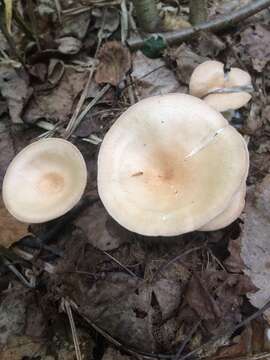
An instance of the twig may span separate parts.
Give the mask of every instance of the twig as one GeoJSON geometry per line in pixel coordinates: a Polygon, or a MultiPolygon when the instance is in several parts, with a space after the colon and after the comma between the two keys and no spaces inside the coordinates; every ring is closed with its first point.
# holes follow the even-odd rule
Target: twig
{"type": "MultiPolygon", "coordinates": [[[[178,43],[187,39],[193,36],[201,31],[220,31],[232,26],[241,21],[261,11],[270,6],[270,0],[260,0],[254,1],[252,0],[248,5],[241,7],[238,11],[225,15],[222,17],[205,22],[193,27],[177,31],[163,33],[154,35],[159,35],[163,38],[166,43],[171,45],[178,43]]],[[[139,37],[135,37],[127,41],[128,45],[133,49],[140,48],[144,45],[146,39],[148,38],[143,39],[139,37]]]]}
{"type": "Polygon", "coordinates": [[[71,133],[70,132],[75,124],[80,111],[87,96],[88,89],[93,76],[94,68],[92,68],[89,73],[88,79],[85,87],[82,93],[78,103],[74,112],[65,130],[67,135],[71,133]]]}
{"type": "Polygon", "coordinates": [[[128,273],[132,276],[138,278],[138,276],[124,265],[119,261],[107,252],[104,250],[102,250],[103,253],[110,258],[110,259],[116,263],[128,273]]]}
{"type": "Polygon", "coordinates": [[[2,257],[3,262],[9,269],[11,271],[15,274],[17,278],[21,280],[23,283],[23,284],[32,289],[36,287],[36,285],[35,281],[31,280],[28,280],[13,264],[8,260],[4,257],[2,257]]]}
{"type": "Polygon", "coordinates": [[[197,348],[188,353],[182,357],[181,356],[181,360],[183,360],[192,357],[202,350],[218,340],[221,337],[229,337],[235,332],[242,327],[246,325],[263,314],[266,310],[270,308],[270,299],[263,307],[250,316],[239,323],[234,327],[231,328],[220,336],[213,337],[213,338],[208,341],[197,348]]]}
{"type": "Polygon", "coordinates": [[[65,299],[63,299],[63,305],[66,312],[67,313],[70,324],[75,349],[76,355],[77,360],[82,360],[82,357],[80,349],[79,342],[76,329],[74,320],[71,307],[69,301],[68,301],[65,299]]]}
{"type": "Polygon", "coordinates": [[[164,272],[170,265],[178,261],[184,257],[185,256],[191,253],[201,249],[203,248],[203,246],[199,246],[197,247],[196,247],[189,249],[181,254],[175,257],[166,263],[160,266],[154,274],[152,278],[152,281],[154,281],[160,273],[164,272]]]}
{"type": "Polygon", "coordinates": [[[121,40],[122,44],[125,44],[127,39],[128,33],[128,13],[127,9],[126,0],[122,0],[121,3],[121,40]]]}
{"type": "Polygon", "coordinates": [[[112,86],[109,84],[107,84],[99,91],[95,97],[80,114],[77,118],[73,126],[73,127],[66,136],[67,137],[71,136],[72,134],[80,124],[81,122],[85,116],[96,104],[105,94],[110,88],[112,86]]]}
{"type": "Polygon", "coordinates": [[[181,345],[175,356],[172,360],[179,360],[183,351],[185,347],[189,342],[201,323],[202,320],[201,319],[196,322],[187,336],[181,345]]]}

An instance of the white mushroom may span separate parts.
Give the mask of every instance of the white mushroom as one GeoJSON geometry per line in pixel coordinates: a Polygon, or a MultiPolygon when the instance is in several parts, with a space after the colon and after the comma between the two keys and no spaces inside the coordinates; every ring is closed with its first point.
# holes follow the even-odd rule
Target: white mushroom
{"type": "Polygon", "coordinates": [[[251,78],[249,74],[241,69],[232,67],[228,71],[224,71],[224,64],[220,62],[209,60],[197,66],[191,76],[189,87],[190,87],[190,94],[204,99],[212,107],[221,112],[238,109],[248,103],[251,98],[250,92],[252,88],[251,78]]]}
{"type": "Polygon", "coordinates": [[[28,223],[39,223],[47,221],[63,215],[73,207],[80,199],[85,189],[87,178],[87,172],[85,163],[81,153],[75,146],[66,140],[54,138],[40,140],[29,145],[20,152],[11,162],[6,172],[3,183],[2,194],[5,205],[9,212],[20,221],[28,223]]]}
{"type": "Polygon", "coordinates": [[[208,223],[228,207],[232,198],[246,178],[248,155],[246,144],[241,135],[230,125],[224,117],[201,100],[190,95],[178,94],[169,94],[145,99],[132,106],[118,118],[106,135],[101,146],[98,161],[98,191],[103,204],[111,216],[123,226],[136,233],[154,236],[172,236],[195,230],[208,223]]]}
{"type": "Polygon", "coordinates": [[[244,183],[239,190],[233,197],[229,205],[222,213],[218,215],[208,223],[201,227],[200,230],[203,231],[212,231],[220,229],[226,227],[238,218],[242,212],[244,208],[245,204],[246,188],[246,184],[244,183]]]}

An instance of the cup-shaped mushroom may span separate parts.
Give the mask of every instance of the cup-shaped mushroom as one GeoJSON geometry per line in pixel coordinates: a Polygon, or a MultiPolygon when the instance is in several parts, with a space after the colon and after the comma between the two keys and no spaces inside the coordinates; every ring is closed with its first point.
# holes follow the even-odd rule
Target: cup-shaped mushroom
{"type": "Polygon", "coordinates": [[[221,112],[229,110],[235,110],[247,104],[251,98],[252,84],[250,75],[246,72],[238,68],[233,67],[227,70],[224,69],[224,64],[220,62],[209,60],[197,66],[191,76],[189,87],[190,89],[190,94],[204,99],[210,106],[221,112]]]}
{"type": "Polygon", "coordinates": [[[229,225],[239,217],[243,210],[245,205],[246,188],[246,184],[244,183],[233,197],[227,208],[213,219],[209,222],[200,228],[201,231],[212,231],[220,229],[225,227],[229,225]]]}
{"type": "Polygon", "coordinates": [[[40,223],[54,219],[68,212],[80,199],[84,191],[87,180],[87,174],[86,165],[82,155],[78,149],[71,143],[65,140],[57,138],[50,138],[37,141],[29,145],[19,152],[9,165],[4,178],[2,192],[3,200],[7,209],[14,217],[23,222],[30,223],[40,223]]]}
{"type": "Polygon", "coordinates": [[[109,214],[124,227],[136,233],[152,236],[174,236],[198,229],[222,212],[229,204],[240,185],[245,180],[248,161],[247,147],[243,138],[227,121],[221,114],[196,97],[183,94],[170,94],[145,99],[132,106],[118,118],[106,135],[101,146],[98,159],[98,189],[100,197],[109,214]]]}

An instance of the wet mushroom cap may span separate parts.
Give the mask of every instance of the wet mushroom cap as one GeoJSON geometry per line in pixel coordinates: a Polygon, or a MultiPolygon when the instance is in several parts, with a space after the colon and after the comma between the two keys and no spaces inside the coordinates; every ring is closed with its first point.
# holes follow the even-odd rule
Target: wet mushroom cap
{"type": "Polygon", "coordinates": [[[226,208],[241,183],[245,179],[248,160],[246,144],[242,137],[227,121],[224,117],[201,100],[192,96],[183,94],[170,94],[145,99],[134,105],[121,115],[106,135],[101,146],[98,159],[98,191],[103,204],[112,217],[127,229],[140,234],[154,236],[173,236],[195,230],[207,223],[226,208]]]}
{"type": "Polygon", "coordinates": [[[211,106],[220,112],[237,109],[247,104],[251,97],[250,93],[246,91],[239,91],[239,88],[243,87],[243,89],[252,89],[251,77],[248,73],[238,68],[232,67],[228,72],[224,73],[224,64],[220,62],[211,60],[203,63],[196,67],[193,73],[192,73],[189,86],[191,95],[203,98],[211,106]],[[231,92],[221,93],[214,93],[215,91],[224,89],[231,92]],[[233,89],[238,91],[233,93],[233,89]]]}
{"type": "Polygon", "coordinates": [[[234,195],[229,205],[224,211],[202,227],[199,229],[202,231],[212,231],[220,229],[225,227],[229,225],[239,217],[243,210],[245,205],[246,188],[246,184],[244,183],[240,188],[238,192],[234,195]]]}
{"type": "Polygon", "coordinates": [[[30,223],[39,223],[54,219],[64,214],[72,208],[80,199],[85,189],[87,178],[87,172],[85,162],[79,150],[72,144],[66,140],[55,138],[38,140],[25,148],[13,159],[8,168],[4,178],[2,192],[3,200],[7,209],[14,217],[23,222],[30,223]]]}

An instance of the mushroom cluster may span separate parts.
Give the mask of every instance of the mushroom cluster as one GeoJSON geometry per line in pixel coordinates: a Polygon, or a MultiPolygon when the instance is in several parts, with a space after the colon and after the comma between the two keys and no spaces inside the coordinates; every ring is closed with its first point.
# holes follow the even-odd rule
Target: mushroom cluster
{"type": "Polygon", "coordinates": [[[243,209],[245,194],[245,185],[249,164],[249,157],[246,143],[242,136],[232,127],[224,117],[205,102],[191,95],[179,94],[170,94],[147,98],[133,105],[118,118],[106,135],[101,146],[98,159],[98,189],[100,197],[109,214],[124,227],[139,234],[153,236],[173,236],[200,229],[207,231],[224,227],[236,219],[243,209]]]}
{"type": "Polygon", "coordinates": [[[253,89],[250,75],[246,72],[238,68],[232,67],[228,69],[225,68],[224,64],[218,61],[209,60],[196,67],[191,76],[189,87],[191,95],[201,98],[209,105],[220,112],[224,112],[228,110],[235,110],[247,104],[251,98],[251,94],[250,93],[253,89]]]}
{"type": "Polygon", "coordinates": [[[14,217],[23,222],[30,223],[40,223],[54,219],[68,212],[80,199],[85,189],[87,178],[87,172],[85,162],[81,153],[73,144],[65,140],[57,138],[51,138],[37,141],[29,145],[16,155],[10,164],[7,170],[3,181],[2,194],[3,200],[7,209],[14,217]]]}

